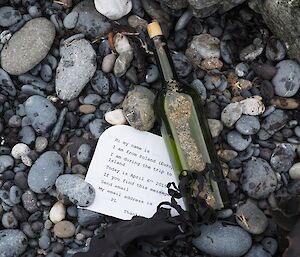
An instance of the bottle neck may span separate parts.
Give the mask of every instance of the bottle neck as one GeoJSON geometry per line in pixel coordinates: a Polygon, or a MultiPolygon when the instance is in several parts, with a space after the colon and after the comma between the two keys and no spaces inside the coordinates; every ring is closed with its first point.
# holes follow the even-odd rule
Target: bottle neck
{"type": "Polygon", "coordinates": [[[167,45],[167,42],[164,36],[157,36],[152,39],[154,44],[155,51],[155,57],[158,67],[163,85],[164,89],[168,88],[172,83],[174,86],[174,81],[178,81],[178,79],[173,62],[169,49],[167,45]]]}

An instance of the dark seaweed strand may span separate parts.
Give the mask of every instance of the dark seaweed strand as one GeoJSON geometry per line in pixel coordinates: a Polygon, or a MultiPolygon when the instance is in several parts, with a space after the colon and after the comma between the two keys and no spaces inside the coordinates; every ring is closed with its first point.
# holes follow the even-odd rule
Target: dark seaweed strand
{"type": "Polygon", "coordinates": [[[168,192],[171,197],[171,202],[163,202],[158,205],[157,211],[152,218],[147,218],[136,216],[128,221],[121,221],[113,224],[106,230],[103,237],[97,236],[92,238],[88,252],[80,252],[75,254],[74,257],[152,257],[157,256],[155,255],[143,252],[136,246],[142,242],[146,242],[160,248],[160,251],[164,251],[174,244],[180,244],[186,252],[192,251],[191,241],[193,237],[198,236],[200,232],[199,228],[202,223],[213,223],[216,219],[216,214],[213,208],[208,205],[205,200],[196,195],[191,196],[189,192],[196,181],[200,192],[203,188],[205,174],[213,169],[213,165],[206,165],[205,170],[200,173],[196,171],[182,171],[178,187],[173,183],[167,184],[168,192]],[[186,211],[178,204],[176,200],[184,197],[188,206],[188,211],[186,211]],[[178,216],[172,217],[170,213],[170,209],[162,206],[172,207],[178,212],[178,216]]]}

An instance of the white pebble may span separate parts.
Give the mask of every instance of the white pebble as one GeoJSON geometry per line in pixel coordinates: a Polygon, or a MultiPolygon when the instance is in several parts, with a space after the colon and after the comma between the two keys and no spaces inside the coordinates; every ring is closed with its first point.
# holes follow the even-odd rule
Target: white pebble
{"type": "Polygon", "coordinates": [[[48,142],[47,138],[43,137],[44,136],[40,136],[36,138],[35,145],[35,150],[40,153],[41,152],[43,152],[46,148],[48,144],[48,142]]]}
{"type": "Polygon", "coordinates": [[[105,119],[109,124],[114,125],[122,125],[126,124],[126,119],[124,115],[122,110],[120,109],[115,109],[115,110],[108,112],[105,115],[105,119]]]}
{"type": "Polygon", "coordinates": [[[29,147],[25,144],[23,143],[19,143],[17,144],[12,148],[11,155],[16,159],[21,159],[22,156],[27,156],[30,151],[31,151],[29,147]]]}
{"type": "Polygon", "coordinates": [[[128,14],[131,11],[132,7],[132,1],[130,0],[108,0],[110,1],[104,0],[95,0],[95,6],[98,12],[107,17],[108,19],[113,20],[117,20],[128,14]]]}
{"type": "Polygon", "coordinates": [[[296,163],[290,168],[289,173],[290,177],[295,180],[300,180],[300,162],[296,163]]]}
{"type": "Polygon", "coordinates": [[[250,98],[248,98],[239,102],[242,106],[242,110],[243,114],[257,116],[255,115],[260,115],[265,112],[265,107],[260,96],[254,96],[250,98]]]}
{"type": "Polygon", "coordinates": [[[50,220],[55,224],[61,221],[65,218],[66,214],[66,209],[64,205],[60,202],[56,202],[52,207],[50,211],[49,216],[50,220]]]}
{"type": "Polygon", "coordinates": [[[113,53],[107,55],[103,58],[102,65],[102,71],[106,73],[107,73],[111,72],[114,66],[116,59],[116,55],[113,53]]]}
{"type": "Polygon", "coordinates": [[[26,155],[22,156],[21,155],[21,159],[24,164],[29,167],[33,166],[32,165],[32,160],[26,155]]]}

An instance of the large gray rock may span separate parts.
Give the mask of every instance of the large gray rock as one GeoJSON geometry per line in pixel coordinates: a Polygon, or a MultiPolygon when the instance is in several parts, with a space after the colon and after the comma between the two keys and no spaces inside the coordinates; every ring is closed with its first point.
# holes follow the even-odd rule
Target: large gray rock
{"type": "Polygon", "coordinates": [[[11,229],[3,229],[5,230],[0,230],[0,257],[13,257],[20,256],[25,250],[27,248],[28,242],[27,238],[23,232],[19,230],[11,229]]]}
{"type": "Polygon", "coordinates": [[[45,58],[49,51],[51,47],[55,37],[55,28],[52,22],[51,22],[45,18],[37,18],[29,21],[18,31],[16,32],[4,47],[1,53],[1,65],[4,70],[13,75],[19,75],[25,73],[31,69],[39,63],[45,58]]]}
{"type": "Polygon", "coordinates": [[[300,8],[299,10],[300,0],[281,1],[283,0],[267,0],[263,1],[259,0],[250,0],[249,3],[250,7],[261,13],[264,20],[273,33],[279,37],[287,46],[289,57],[294,58],[300,62],[300,50],[299,52],[300,44],[300,31],[299,27],[300,21],[300,8]]]}
{"type": "Polygon", "coordinates": [[[252,244],[252,240],[250,235],[246,231],[239,227],[230,225],[225,225],[220,222],[215,223],[210,225],[202,225],[200,229],[201,231],[201,235],[193,240],[193,244],[200,250],[208,254],[219,257],[238,257],[244,255],[250,248],[252,244]]]}
{"type": "Polygon", "coordinates": [[[55,183],[58,176],[63,173],[64,167],[64,161],[62,157],[58,153],[54,151],[48,151],[41,155],[36,161],[31,168],[28,175],[28,184],[31,190],[37,193],[42,193],[49,192],[55,183]]]}
{"type": "Polygon", "coordinates": [[[77,13],[79,14],[77,23],[76,24],[75,29],[79,32],[83,33],[88,36],[94,38],[100,36],[102,36],[109,32],[111,26],[108,20],[96,10],[94,3],[94,1],[90,0],[86,0],[79,3],[74,7],[72,11],[77,13]]]}
{"type": "Polygon", "coordinates": [[[35,131],[42,134],[47,132],[55,123],[57,119],[57,111],[53,104],[47,99],[43,97],[38,95],[35,95],[28,98],[25,103],[25,110],[26,114],[30,121],[35,131]]]}
{"type": "Polygon", "coordinates": [[[90,80],[93,76],[96,70],[97,66],[96,59],[96,55],[95,51],[91,45],[88,41],[84,39],[75,40],[63,47],[62,52],[62,56],[57,69],[55,82],[56,86],[56,92],[59,98],[63,100],[71,100],[77,97],[81,92],[85,86],[90,80]]]}

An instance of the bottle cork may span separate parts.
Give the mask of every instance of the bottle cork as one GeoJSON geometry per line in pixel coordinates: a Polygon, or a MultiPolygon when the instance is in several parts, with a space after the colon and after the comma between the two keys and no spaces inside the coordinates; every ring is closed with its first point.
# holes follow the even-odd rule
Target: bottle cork
{"type": "Polygon", "coordinates": [[[149,24],[148,24],[147,28],[148,32],[150,38],[152,38],[156,36],[163,35],[160,25],[158,21],[154,20],[154,21],[149,24]]]}

